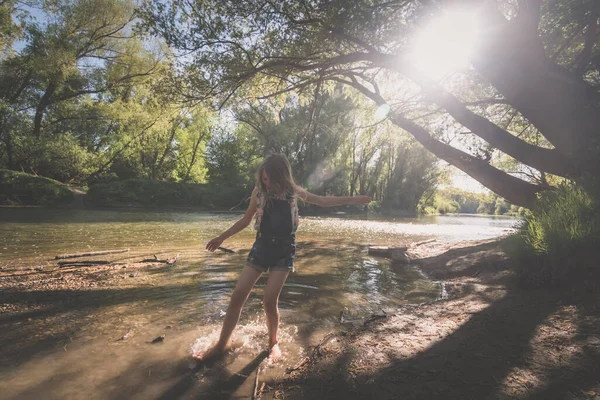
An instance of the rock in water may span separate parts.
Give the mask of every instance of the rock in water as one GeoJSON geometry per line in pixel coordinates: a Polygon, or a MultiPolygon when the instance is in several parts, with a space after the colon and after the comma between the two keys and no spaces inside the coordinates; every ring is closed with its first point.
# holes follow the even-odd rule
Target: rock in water
{"type": "Polygon", "coordinates": [[[161,342],[163,342],[165,338],[165,335],[160,335],[162,336],[159,336],[152,340],[151,343],[153,344],[161,342]]]}
{"type": "Polygon", "coordinates": [[[391,248],[390,248],[386,246],[370,246],[368,250],[368,254],[372,256],[386,257],[390,257],[391,252],[391,248]]]}
{"type": "Polygon", "coordinates": [[[391,254],[392,261],[401,264],[410,264],[410,259],[404,250],[400,248],[395,248],[397,249],[392,249],[391,254]]]}

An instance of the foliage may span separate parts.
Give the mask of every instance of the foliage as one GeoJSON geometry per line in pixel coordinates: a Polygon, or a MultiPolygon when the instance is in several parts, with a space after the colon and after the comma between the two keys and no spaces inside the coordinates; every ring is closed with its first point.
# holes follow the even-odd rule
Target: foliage
{"type": "Polygon", "coordinates": [[[579,185],[564,183],[555,190],[543,192],[533,209],[525,214],[518,236],[511,243],[509,248],[514,256],[522,282],[527,285],[535,286],[560,285],[577,280],[598,277],[597,246],[600,241],[600,209],[597,196],[579,185]]]}
{"type": "MultiPolygon", "coordinates": [[[[164,2],[156,0],[144,2],[140,13],[145,27],[165,40],[178,53],[190,55],[178,70],[179,88],[186,97],[201,100],[209,98],[221,105],[237,97],[248,99],[279,98],[294,91],[304,98],[340,83],[381,107],[387,107],[390,122],[408,132],[431,153],[462,170],[510,202],[527,207],[533,203],[538,192],[546,189],[544,173],[579,180],[582,172],[598,166],[597,142],[598,110],[598,57],[597,0],[580,0],[537,2],[528,7],[509,1],[492,2],[476,9],[474,16],[485,29],[477,34],[478,48],[470,56],[470,67],[456,69],[441,77],[431,77],[410,58],[420,30],[445,14],[452,14],[456,2],[398,2],[339,0],[324,2],[279,0],[266,2],[227,0],[216,2],[164,2]],[[504,153],[516,160],[516,167],[508,169],[494,161],[504,153]],[[540,68],[551,70],[554,74],[539,74],[540,68]]],[[[433,52],[428,64],[446,64],[445,54],[433,52]]],[[[503,212],[506,205],[498,203],[498,212],[503,212]]],[[[443,40],[445,31],[435,38],[443,40]]],[[[320,112],[317,105],[312,114],[320,112]]]]}
{"type": "Polygon", "coordinates": [[[69,183],[74,182],[84,182],[86,178],[94,169],[95,158],[93,154],[81,147],[79,142],[68,132],[58,134],[51,138],[44,137],[37,140],[31,137],[23,137],[21,142],[15,143],[15,153],[19,159],[27,161],[19,164],[23,168],[56,180],[69,183]]]}
{"type": "MultiPolygon", "coordinates": [[[[433,157],[406,135],[387,121],[373,121],[373,109],[360,99],[352,98],[342,87],[335,87],[329,92],[315,93],[312,99],[302,102],[300,98],[290,95],[283,101],[266,101],[256,104],[241,103],[235,112],[239,122],[234,135],[230,133],[216,133],[207,148],[207,163],[209,171],[209,182],[225,181],[251,183],[254,179],[254,172],[263,155],[273,151],[286,154],[290,161],[296,182],[312,192],[323,195],[346,195],[367,194],[379,202],[378,210],[387,213],[403,212],[413,214],[417,212],[417,205],[422,196],[436,185],[442,172],[433,157]]],[[[311,213],[317,212],[308,205],[301,206],[311,213]]]]}
{"type": "Polygon", "coordinates": [[[52,179],[4,169],[0,169],[0,204],[19,205],[36,205],[53,206],[69,204],[73,198],[73,194],[66,185],[52,179]]]}
{"type": "Polygon", "coordinates": [[[217,207],[233,207],[248,197],[251,193],[251,189],[243,187],[186,183],[166,182],[147,180],[128,179],[119,181],[100,183],[90,186],[86,200],[90,205],[104,207],[188,207],[209,209],[217,207]]]}
{"type": "Polygon", "coordinates": [[[506,200],[490,192],[484,193],[478,193],[470,192],[454,187],[445,187],[436,189],[432,197],[428,198],[423,198],[419,206],[420,210],[426,214],[438,214],[457,213],[499,215],[522,215],[526,212],[524,208],[509,204],[506,200]]]}
{"type": "MultiPolygon", "coordinates": [[[[30,4],[43,16],[40,23],[22,18],[23,42],[0,60],[0,166],[47,176],[65,182],[83,184],[121,178],[143,178],[174,181],[199,182],[205,179],[203,152],[210,134],[211,112],[201,105],[183,106],[168,84],[173,68],[173,56],[159,41],[153,40],[134,29],[135,2],[128,0],[73,1],[60,0],[30,4]]],[[[12,7],[14,17],[18,17],[16,2],[2,2],[2,11],[12,7]]]]}
{"type": "Polygon", "coordinates": [[[227,132],[222,131],[214,134],[207,145],[206,155],[207,181],[215,185],[222,185],[245,186],[253,187],[255,179],[253,174],[255,164],[252,163],[251,156],[248,152],[253,150],[245,145],[245,138],[239,131],[227,132]]]}

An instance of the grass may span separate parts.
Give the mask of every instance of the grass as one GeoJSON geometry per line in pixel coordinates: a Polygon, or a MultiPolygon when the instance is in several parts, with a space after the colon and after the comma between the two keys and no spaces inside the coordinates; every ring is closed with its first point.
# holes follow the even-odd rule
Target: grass
{"type": "Polygon", "coordinates": [[[508,241],[508,250],[516,261],[517,269],[523,284],[536,287],[559,286],[575,281],[588,280],[595,280],[598,276],[597,254],[600,241],[600,208],[596,197],[583,187],[573,184],[564,184],[554,189],[542,193],[535,205],[524,217],[517,236],[508,241]]]}

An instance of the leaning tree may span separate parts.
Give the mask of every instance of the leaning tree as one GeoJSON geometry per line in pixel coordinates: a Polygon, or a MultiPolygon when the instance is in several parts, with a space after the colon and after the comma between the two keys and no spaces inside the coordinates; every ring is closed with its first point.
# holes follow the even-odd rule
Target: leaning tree
{"type": "Polygon", "coordinates": [[[466,129],[469,135],[524,165],[546,174],[551,174],[577,181],[599,172],[600,82],[600,2],[596,0],[500,0],[496,1],[384,0],[333,0],[329,1],[291,0],[182,0],[170,2],[146,1],[140,12],[146,26],[161,37],[183,56],[178,90],[189,99],[213,98],[223,104],[233,96],[273,96],[292,91],[301,91],[330,82],[347,85],[389,111],[388,118],[396,125],[407,131],[430,152],[466,173],[513,204],[530,207],[544,186],[516,176],[492,165],[488,157],[479,157],[441,137],[415,111],[418,104],[427,105],[466,129]],[[481,28],[477,33],[477,47],[469,55],[470,67],[460,73],[461,79],[439,80],[425,74],[411,60],[411,46],[420,27],[431,21],[431,16],[447,12],[458,5],[474,13],[481,28]],[[501,123],[491,110],[498,105],[537,133],[536,140],[501,123]],[[460,80],[469,90],[458,90],[455,83],[460,80]]]}

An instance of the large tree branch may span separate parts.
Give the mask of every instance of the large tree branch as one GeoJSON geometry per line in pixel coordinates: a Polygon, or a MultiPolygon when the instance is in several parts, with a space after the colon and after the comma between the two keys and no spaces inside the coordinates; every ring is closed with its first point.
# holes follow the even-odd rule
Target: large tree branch
{"type": "MultiPolygon", "coordinates": [[[[527,118],[533,116],[533,122],[547,138],[559,150],[553,151],[532,147],[525,142],[515,138],[510,133],[493,128],[491,123],[484,124],[485,119],[481,117],[477,118],[475,113],[460,107],[460,112],[452,116],[461,118],[461,123],[470,124],[477,122],[478,128],[485,127],[483,131],[471,128],[475,134],[485,135],[485,140],[492,140],[501,150],[525,163],[549,172],[564,176],[572,176],[575,170],[569,163],[564,163],[565,168],[561,168],[561,161],[566,161],[567,157],[573,159],[578,150],[588,150],[586,146],[590,147],[590,132],[595,132],[596,126],[592,123],[596,120],[600,123],[599,113],[593,113],[594,107],[589,108],[588,99],[577,98],[576,102],[580,103],[577,110],[570,104],[563,104],[558,93],[560,89],[568,90],[560,81],[552,81],[556,90],[543,99],[536,95],[534,99],[524,101],[522,98],[511,92],[512,98],[507,97],[507,101],[527,118]],[[559,118],[540,113],[545,107],[539,107],[537,103],[544,103],[550,109],[556,109],[557,104],[565,105],[558,112],[564,115],[559,118]],[[581,120],[565,116],[565,109],[569,109],[574,113],[581,114],[581,120]],[[535,150],[535,154],[528,155],[525,150],[535,150]],[[562,125],[562,131],[557,131],[556,124],[562,125]],[[549,157],[555,154],[557,157],[559,152],[563,154],[560,158],[549,157]],[[552,125],[545,120],[554,120],[552,125]],[[489,135],[490,131],[495,131],[494,135],[489,135]],[[580,124],[576,128],[573,124],[580,124]],[[549,167],[553,172],[545,169],[549,167]],[[549,130],[550,134],[546,135],[549,130]]],[[[428,83],[406,64],[401,62],[397,56],[379,53],[370,52],[368,53],[353,53],[324,59],[317,62],[304,63],[294,60],[278,60],[274,62],[264,64],[261,68],[284,68],[288,71],[298,71],[302,72],[319,68],[326,69],[341,65],[359,62],[366,62],[374,66],[386,68],[401,73],[422,86],[427,87],[428,83]]],[[[527,78],[536,80],[537,71],[532,71],[532,76],[527,78]]],[[[506,75],[502,75],[504,80],[499,86],[506,85],[506,75]]],[[[530,82],[523,82],[524,86],[530,85],[530,82]]],[[[508,89],[521,90],[512,86],[508,89]]],[[[545,84],[539,81],[540,88],[545,84]]],[[[448,107],[455,111],[457,107],[448,107]]],[[[448,106],[448,98],[444,103],[448,106]]],[[[522,73],[513,72],[518,76],[522,73]]]]}
{"type": "MultiPolygon", "coordinates": [[[[493,167],[486,162],[433,138],[426,130],[403,116],[392,113],[389,119],[395,124],[408,132],[428,150],[438,157],[458,168],[513,204],[530,208],[536,199],[536,193],[542,190],[543,188],[517,178],[493,167]]],[[[330,78],[351,86],[379,105],[383,105],[387,103],[383,97],[361,85],[354,82],[342,79],[330,78]]]]}
{"type": "Polygon", "coordinates": [[[436,88],[426,90],[427,96],[440,106],[446,109],[451,116],[462,125],[470,129],[473,133],[486,141],[491,145],[522,163],[546,172],[565,177],[573,177],[577,175],[569,160],[556,150],[547,149],[528,143],[496,125],[487,119],[470,110],[455,97],[436,88]]]}
{"type": "MultiPolygon", "coordinates": [[[[575,169],[567,158],[556,150],[546,149],[527,143],[470,110],[453,95],[445,93],[439,88],[435,87],[412,71],[388,55],[370,52],[371,53],[355,53],[349,58],[333,58],[323,62],[324,65],[351,60],[368,60],[401,73],[421,85],[429,98],[444,108],[460,123],[471,130],[474,134],[482,138],[495,147],[519,161],[540,170],[557,175],[568,177],[577,175],[575,169]]],[[[357,84],[353,72],[346,73],[342,71],[341,74],[349,77],[351,81],[357,84]]],[[[288,63],[287,68],[300,69],[305,68],[294,63],[288,63]]],[[[370,82],[373,86],[376,94],[379,95],[376,85],[370,82]]],[[[285,88],[285,91],[294,90],[295,86],[285,88]]]]}

